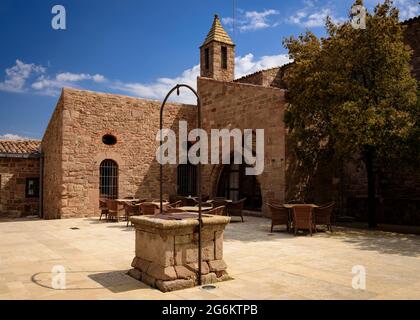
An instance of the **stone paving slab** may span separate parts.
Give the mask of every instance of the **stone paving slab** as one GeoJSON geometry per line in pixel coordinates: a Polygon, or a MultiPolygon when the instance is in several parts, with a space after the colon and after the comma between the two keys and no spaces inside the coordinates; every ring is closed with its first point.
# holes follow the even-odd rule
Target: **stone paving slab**
{"type": "Polygon", "coordinates": [[[0,299],[220,299],[420,299],[420,236],[355,229],[337,228],[335,233],[319,232],[312,237],[302,234],[296,237],[283,231],[269,232],[270,221],[264,218],[246,217],[246,223],[231,222],[225,231],[224,257],[233,280],[217,284],[217,288],[211,291],[195,288],[168,293],[162,293],[126,275],[134,255],[134,229],[123,223],[107,223],[92,219],[45,220],[9,221],[0,223],[0,299]],[[51,289],[51,268],[60,264],[66,269],[66,290],[51,289]],[[356,265],[364,265],[367,275],[366,290],[356,290],[352,288],[352,268],[356,265]]]}

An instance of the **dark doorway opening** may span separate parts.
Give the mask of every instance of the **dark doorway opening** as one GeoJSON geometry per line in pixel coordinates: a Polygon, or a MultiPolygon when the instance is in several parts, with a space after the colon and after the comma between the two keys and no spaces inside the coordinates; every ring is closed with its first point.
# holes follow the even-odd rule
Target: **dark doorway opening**
{"type": "Polygon", "coordinates": [[[262,199],[260,185],[255,176],[248,176],[245,174],[245,170],[248,166],[244,164],[231,164],[229,165],[224,165],[219,180],[217,188],[217,196],[226,198],[235,201],[246,198],[244,209],[257,211],[261,210],[262,204],[262,199]]]}
{"type": "MultiPolygon", "coordinates": [[[[189,159],[187,159],[187,164],[182,164],[178,165],[177,170],[177,195],[184,196],[197,196],[198,192],[197,185],[197,166],[190,163],[189,159]]],[[[187,143],[187,152],[189,151],[193,144],[190,140],[187,143]]]]}
{"type": "Polygon", "coordinates": [[[197,166],[190,164],[184,164],[177,167],[177,194],[183,196],[197,196],[197,166]]]}

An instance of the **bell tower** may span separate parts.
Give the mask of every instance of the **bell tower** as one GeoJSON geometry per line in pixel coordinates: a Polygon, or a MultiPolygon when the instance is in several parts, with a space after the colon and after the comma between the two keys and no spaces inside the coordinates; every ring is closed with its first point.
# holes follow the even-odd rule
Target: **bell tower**
{"type": "Polygon", "coordinates": [[[231,39],[221,24],[217,13],[214,17],[213,24],[204,42],[200,48],[200,76],[217,80],[230,82],[234,80],[235,46],[231,39]]]}

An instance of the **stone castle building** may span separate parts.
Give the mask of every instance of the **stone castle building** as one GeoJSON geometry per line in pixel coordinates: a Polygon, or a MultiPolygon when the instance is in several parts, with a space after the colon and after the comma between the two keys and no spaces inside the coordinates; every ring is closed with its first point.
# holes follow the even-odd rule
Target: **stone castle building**
{"type": "MultiPolygon", "coordinates": [[[[144,199],[159,198],[159,165],[156,160],[156,151],[159,145],[155,138],[159,128],[159,115],[161,102],[116,95],[64,88],[47,128],[42,141],[0,141],[0,216],[20,216],[35,214],[47,219],[93,216],[99,213],[99,197],[120,198],[128,196],[144,199]]],[[[282,79],[287,66],[264,70],[238,79],[234,77],[235,46],[216,15],[212,27],[200,49],[200,76],[197,80],[197,87],[202,103],[202,127],[209,133],[212,128],[264,129],[265,133],[264,150],[264,172],[258,176],[245,176],[245,165],[229,164],[203,165],[203,193],[212,196],[226,196],[233,200],[246,198],[246,209],[259,210],[266,214],[265,203],[270,200],[285,201],[294,197],[295,181],[289,177],[290,168],[286,129],[282,118],[286,105],[285,94],[286,90],[282,79]]],[[[313,200],[321,202],[334,199],[340,203],[339,208],[345,210],[350,198],[366,194],[363,181],[346,189],[338,182],[346,180],[342,172],[328,172],[319,183],[323,192],[313,193],[313,200]]],[[[173,195],[194,195],[197,191],[195,182],[196,168],[193,164],[164,166],[164,193],[166,197],[173,195]]],[[[187,121],[189,129],[196,128],[196,105],[169,103],[164,110],[164,128],[171,128],[177,133],[180,119],[187,121]]],[[[419,78],[419,46],[418,39],[419,17],[407,22],[410,44],[415,52],[413,60],[413,73],[419,78]]],[[[410,192],[420,192],[420,187],[417,183],[410,192]]]]}

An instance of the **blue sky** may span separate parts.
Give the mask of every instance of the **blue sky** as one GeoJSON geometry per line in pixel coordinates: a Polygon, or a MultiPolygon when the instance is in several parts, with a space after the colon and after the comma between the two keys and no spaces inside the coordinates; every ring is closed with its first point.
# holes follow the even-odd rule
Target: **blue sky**
{"type": "MultiPolygon", "coordinates": [[[[309,29],[320,35],[324,34],[323,23],[327,14],[337,21],[346,19],[353,0],[336,1],[320,0],[236,0],[236,26],[234,34],[232,28],[233,0],[180,0],[174,1],[152,0],[0,0],[0,38],[2,42],[0,49],[0,138],[41,138],[56,104],[60,90],[64,86],[129,95],[159,100],[171,86],[179,82],[194,84],[198,73],[199,53],[198,48],[202,43],[211,25],[214,13],[218,13],[224,25],[236,44],[236,77],[288,62],[287,53],[281,43],[284,37],[301,33],[309,29]],[[52,7],[59,4],[66,8],[66,30],[55,30],[51,27],[52,7]]],[[[418,0],[397,0],[396,4],[401,10],[402,20],[420,14],[418,0]]],[[[370,10],[377,0],[369,0],[364,2],[370,10]]],[[[184,101],[189,101],[190,97],[184,96],[184,101]]]]}

